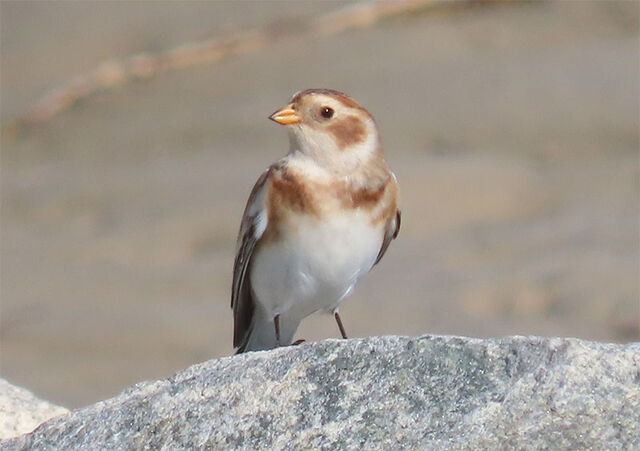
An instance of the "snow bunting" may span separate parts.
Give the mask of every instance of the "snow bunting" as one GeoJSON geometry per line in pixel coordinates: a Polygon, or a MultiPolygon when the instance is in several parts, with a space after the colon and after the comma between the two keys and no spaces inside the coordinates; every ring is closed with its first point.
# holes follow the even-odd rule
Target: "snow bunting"
{"type": "Polygon", "coordinates": [[[290,152],[266,170],[257,181],[249,197],[240,228],[235,259],[231,304],[234,316],[234,331],[233,344],[237,353],[267,349],[290,344],[301,320],[314,312],[322,310],[333,314],[344,339],[346,335],[337,307],[364,274],[380,261],[400,227],[400,212],[397,205],[398,182],[384,159],[376,124],[368,111],[344,93],[326,89],[311,89],[296,93],[288,104],[271,115],[270,119],[287,127],[290,140],[290,152]]]}

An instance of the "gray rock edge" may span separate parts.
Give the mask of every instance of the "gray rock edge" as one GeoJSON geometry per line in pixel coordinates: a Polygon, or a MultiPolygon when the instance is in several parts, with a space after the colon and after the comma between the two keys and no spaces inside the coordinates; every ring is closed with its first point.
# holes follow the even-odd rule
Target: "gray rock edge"
{"type": "Polygon", "coordinates": [[[598,343],[569,338],[513,337],[486,339],[427,335],[415,338],[392,336],[345,340],[330,340],[212,360],[185,369],[167,380],[140,382],[116,396],[43,423],[32,433],[0,442],[0,449],[300,449],[546,449],[640,449],[640,343],[622,344],[598,343]]]}

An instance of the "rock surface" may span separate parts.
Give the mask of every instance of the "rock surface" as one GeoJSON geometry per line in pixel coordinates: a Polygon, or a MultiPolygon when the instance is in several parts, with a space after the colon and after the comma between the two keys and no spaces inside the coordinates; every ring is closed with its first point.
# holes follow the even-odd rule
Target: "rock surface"
{"type": "Polygon", "coordinates": [[[31,392],[23,388],[15,386],[3,379],[0,379],[0,439],[4,439],[17,436],[31,431],[41,423],[53,417],[68,413],[67,409],[57,406],[38,398],[31,392]]]}
{"type": "Polygon", "coordinates": [[[435,336],[412,338],[392,336],[342,341],[333,340],[209,361],[189,368],[167,380],[139,383],[116,397],[47,422],[32,433],[0,443],[1,449],[256,449],[399,449],[569,449],[640,449],[640,344],[618,345],[557,338],[515,337],[493,340],[435,336]]]}

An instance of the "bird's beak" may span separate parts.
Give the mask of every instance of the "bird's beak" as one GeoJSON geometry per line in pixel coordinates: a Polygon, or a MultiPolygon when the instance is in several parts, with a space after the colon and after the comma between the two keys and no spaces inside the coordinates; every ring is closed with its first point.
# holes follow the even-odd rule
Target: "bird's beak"
{"type": "Polygon", "coordinates": [[[293,108],[293,104],[289,104],[277,110],[268,118],[280,124],[285,125],[294,124],[300,122],[300,117],[293,108]]]}

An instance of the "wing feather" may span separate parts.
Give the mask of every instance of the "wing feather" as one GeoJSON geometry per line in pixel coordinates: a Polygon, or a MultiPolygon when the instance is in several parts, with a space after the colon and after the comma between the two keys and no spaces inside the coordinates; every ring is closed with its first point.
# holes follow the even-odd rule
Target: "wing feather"
{"type": "Polygon", "coordinates": [[[263,234],[267,224],[267,216],[264,201],[264,192],[273,167],[270,167],[260,176],[251,192],[246,206],[241,224],[237,242],[236,255],[234,263],[231,303],[234,316],[234,329],[233,344],[234,348],[241,349],[250,334],[255,307],[255,303],[249,277],[250,263],[256,245],[263,234]]]}
{"type": "Polygon", "coordinates": [[[395,217],[389,222],[385,231],[384,239],[382,245],[375,262],[374,266],[381,260],[390,244],[392,240],[398,236],[400,230],[401,220],[401,212],[398,208],[396,211],[395,217]]]}

